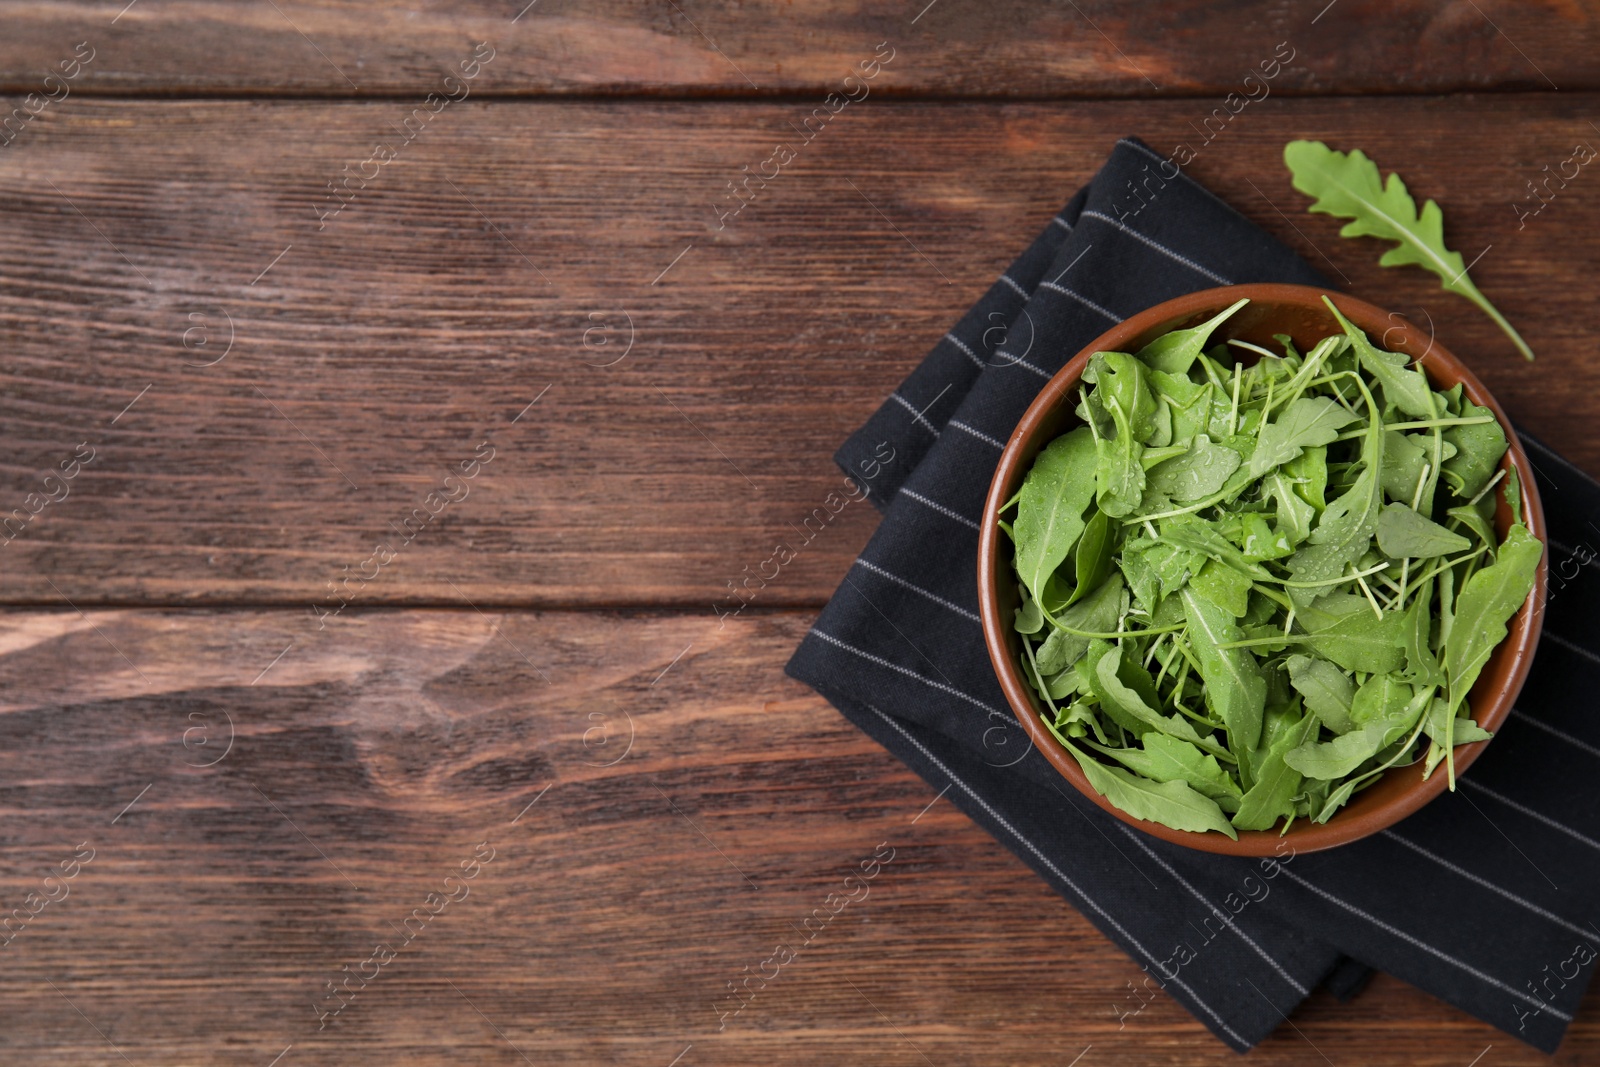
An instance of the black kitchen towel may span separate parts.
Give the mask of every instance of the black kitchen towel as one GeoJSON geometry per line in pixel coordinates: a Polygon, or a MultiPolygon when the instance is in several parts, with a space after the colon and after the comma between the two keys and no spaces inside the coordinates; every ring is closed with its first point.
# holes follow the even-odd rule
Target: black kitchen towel
{"type": "Polygon", "coordinates": [[[1182,293],[1232,283],[1272,281],[1326,285],[1303,261],[1137,140],[1124,139],[1101,169],[837,454],[841,468],[868,483],[886,517],[787,666],[1031,866],[1148,972],[1140,984],[1106,991],[1106,1013],[1129,1027],[1157,989],[1166,989],[1225,1042],[1242,1051],[1264,1038],[1320,982],[1344,997],[1358,991],[1370,966],[1385,970],[1548,1052],[1556,1047],[1576,1011],[1600,947],[1599,725],[1589,711],[1600,684],[1600,638],[1593,621],[1600,579],[1600,485],[1525,434],[1550,527],[1550,597],[1542,643],[1518,708],[1456,791],[1372,839],[1327,852],[1252,861],[1174,847],[1123,824],[1077,794],[1031,747],[998,687],[981,635],[976,594],[977,519],[1003,444],[1043,384],[1079,349],[1120,319],[1182,293]]]}

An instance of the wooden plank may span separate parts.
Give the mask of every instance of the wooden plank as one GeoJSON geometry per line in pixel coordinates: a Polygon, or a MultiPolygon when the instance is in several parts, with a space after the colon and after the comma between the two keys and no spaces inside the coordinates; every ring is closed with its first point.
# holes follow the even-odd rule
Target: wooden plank
{"type": "Polygon", "coordinates": [[[0,44],[0,91],[29,92],[82,40],[96,50],[75,88],[81,93],[294,94],[425,94],[485,40],[496,50],[476,91],[490,93],[568,93],[822,94],[843,89],[842,80],[884,40],[898,53],[876,86],[884,93],[1026,96],[1223,94],[1230,92],[1392,93],[1509,88],[1575,90],[1600,87],[1595,64],[1597,10],[1593,0],[1533,5],[1498,2],[1437,4],[1423,0],[1253,0],[1221,6],[1197,0],[1135,5],[1093,0],[1058,7],[1015,0],[891,0],[778,2],[579,3],[574,0],[476,0],[428,9],[392,2],[356,6],[304,1],[245,6],[214,0],[137,0],[136,4],[5,3],[6,40],[0,44]],[[1242,83],[1286,41],[1294,62],[1267,85],[1242,83]]]}
{"type": "MultiPolygon", "coordinates": [[[[1236,1057],[1165,996],[1121,1024],[1114,1009],[1140,971],[1008,853],[929,788],[780,670],[810,616],[791,612],[717,625],[688,615],[387,611],[363,614],[276,659],[297,623],[286,611],[13,612],[0,619],[0,850],[7,911],[33,893],[55,896],[4,948],[2,1058],[20,1064],[193,1063],[255,1065],[342,1063],[350,1057],[484,1063],[646,1064],[710,1064],[1066,1062],[1092,1044],[1084,1063],[1235,1064],[1236,1057]],[[880,844],[894,851],[860,896],[740,1014],[718,1030],[726,984],[753,969],[880,844]],[[320,1031],[328,983],[343,981],[346,966],[368,977],[320,1031]],[[91,850],[64,887],[44,877],[91,850]],[[369,964],[380,941],[395,958],[369,964]]],[[[1592,1062],[1600,1052],[1600,1006],[1593,994],[1553,1062],[1393,979],[1382,978],[1349,1005],[1318,993],[1251,1058],[1264,1064],[1306,1064],[1316,1049],[1336,1063],[1465,1065],[1492,1043],[1495,1065],[1592,1062]]]]}
{"type": "MultiPolygon", "coordinates": [[[[758,199],[720,229],[714,210],[741,166],[764,159],[796,113],[789,105],[466,103],[449,106],[330,221],[318,223],[329,181],[393,135],[405,105],[272,102],[111,102],[74,98],[0,157],[8,198],[0,241],[1,515],[21,506],[81,442],[97,450],[61,502],[48,504],[7,546],[5,599],[34,604],[282,603],[383,603],[520,606],[670,604],[706,611],[842,484],[828,457],[1128,131],[1166,150],[1192,135],[1198,102],[868,105],[839,116],[758,199]],[[372,555],[487,440],[494,458],[387,564],[372,555]]],[[[1240,115],[1191,165],[1192,173],[1355,292],[1436,326],[1513,413],[1589,470],[1600,470],[1600,374],[1588,330],[1600,271],[1600,207],[1586,170],[1519,230],[1524,183],[1594,138],[1595,96],[1565,93],[1389,100],[1269,100],[1240,115]],[[1419,270],[1380,270],[1377,242],[1338,240],[1336,221],[1306,214],[1279,161],[1282,142],[1299,134],[1365,150],[1445,206],[1449,241],[1474,263],[1472,275],[1540,353],[1528,367],[1484,316],[1419,270]]],[[[830,594],[877,519],[852,503],[763,592],[756,606],[817,605],[830,594]]]]}

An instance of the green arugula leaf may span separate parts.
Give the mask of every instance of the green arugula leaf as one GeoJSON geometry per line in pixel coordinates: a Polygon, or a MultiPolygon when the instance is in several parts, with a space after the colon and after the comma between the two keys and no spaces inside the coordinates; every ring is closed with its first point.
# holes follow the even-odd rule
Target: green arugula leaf
{"type": "Polygon", "coordinates": [[[1343,427],[1357,420],[1357,416],[1327,397],[1301,397],[1284,409],[1275,420],[1262,429],[1250,460],[1249,469],[1252,478],[1257,478],[1279,466],[1298,457],[1306,447],[1324,445],[1333,441],[1343,427]]]}
{"type": "MultiPolygon", "coordinates": [[[[1188,742],[1208,752],[1226,754],[1226,750],[1215,739],[1201,736],[1189,721],[1178,714],[1163,716],[1155,709],[1161,702],[1152,679],[1140,664],[1123,656],[1120,649],[1111,646],[1101,650],[1090,676],[1090,684],[1102,707],[1111,719],[1134,735],[1143,737],[1154,731],[1188,742]]],[[[1085,660],[1095,658],[1095,652],[1092,648],[1085,660]]]]}
{"type": "Polygon", "coordinates": [[[1215,756],[1202,751],[1190,742],[1152,731],[1142,735],[1140,749],[1117,748],[1089,743],[1089,747],[1116,760],[1132,771],[1156,782],[1185,781],[1199,792],[1218,801],[1223,810],[1237,810],[1237,804],[1242,794],[1238,785],[1219,764],[1215,756]]]}
{"type": "Polygon", "coordinates": [[[1211,319],[1195,327],[1171,331],[1152,341],[1134,355],[1152,370],[1175,375],[1186,374],[1202,351],[1212,331],[1249,301],[1242,299],[1211,319]]]}
{"type": "Polygon", "coordinates": [[[1404,355],[1376,350],[1363,331],[1353,325],[1337,308],[1329,296],[1322,299],[1343,328],[1361,367],[1381,384],[1386,402],[1419,419],[1434,418],[1432,394],[1425,375],[1421,371],[1407,369],[1408,360],[1404,355]]]}
{"type": "Polygon", "coordinates": [[[1199,832],[1216,830],[1236,839],[1237,835],[1216,801],[1197,791],[1184,781],[1153,782],[1122,769],[1101,764],[1090,755],[1063,739],[1063,744],[1076,759],[1093,788],[1119,809],[1139,819],[1158,823],[1175,829],[1199,832]]]}
{"type": "Polygon", "coordinates": [[[1214,444],[1205,433],[1194,436],[1178,455],[1155,466],[1147,476],[1147,488],[1180,503],[1188,503],[1217,493],[1243,461],[1238,452],[1224,445],[1214,444]]]}
{"type": "Polygon", "coordinates": [[[1317,723],[1315,716],[1307,714],[1277,736],[1257,763],[1254,782],[1241,800],[1238,811],[1232,818],[1233,825],[1244,830],[1268,830],[1280,819],[1294,814],[1293,799],[1301,790],[1304,775],[1287,764],[1286,755],[1315,735],[1317,723]]]}
{"type": "Polygon", "coordinates": [[[1213,560],[1208,562],[1190,579],[1189,587],[1236,619],[1245,615],[1249,608],[1249,595],[1253,585],[1251,578],[1233,568],[1213,560]]]}
{"type": "Polygon", "coordinates": [[[1100,586],[1110,569],[1113,547],[1113,538],[1108,517],[1097,508],[1086,523],[1074,555],[1076,582],[1073,592],[1067,602],[1069,606],[1100,586]]]}
{"type": "Polygon", "coordinates": [[[1292,655],[1285,662],[1293,686],[1302,696],[1306,707],[1334,734],[1345,734],[1355,727],[1351,714],[1351,705],[1357,688],[1348,674],[1327,660],[1305,655],[1292,655]]]}
{"type": "Polygon", "coordinates": [[[1496,561],[1473,574],[1466,582],[1455,602],[1454,616],[1444,648],[1444,665],[1447,677],[1447,694],[1452,712],[1461,706],[1491,653],[1507,635],[1507,622],[1524,603],[1532,589],[1544,547],[1522,524],[1511,527],[1500,547],[1496,561]]]}
{"type": "Polygon", "coordinates": [[[1207,703],[1225,725],[1228,732],[1230,749],[1236,753],[1253,750],[1259,740],[1266,695],[1266,680],[1253,656],[1247,649],[1218,647],[1239,640],[1242,636],[1232,617],[1190,588],[1185,588],[1180,595],[1190,630],[1195,638],[1193,651],[1206,687],[1207,703]]]}
{"type": "MultiPolygon", "coordinates": [[[[1456,497],[1468,501],[1486,486],[1508,448],[1508,442],[1498,420],[1480,423],[1452,426],[1444,431],[1444,439],[1456,448],[1456,454],[1444,463],[1442,474],[1456,497]]],[[[1489,408],[1476,405],[1463,396],[1461,417],[1494,417],[1489,408]]]]}
{"type": "MultiPolygon", "coordinates": [[[[1404,616],[1394,611],[1376,618],[1364,598],[1351,597],[1342,612],[1335,614],[1324,612],[1304,617],[1301,622],[1307,629],[1306,645],[1317,654],[1350,671],[1381,674],[1399,670],[1404,664],[1403,630],[1404,616]]],[[[1319,605],[1330,598],[1319,598],[1319,605]]]]}
{"type": "Polygon", "coordinates": [[[1419,216],[1413,198],[1398,175],[1392,172],[1384,185],[1377,166],[1359,150],[1346,154],[1328,148],[1323,142],[1298,140],[1287,143],[1283,154],[1297,190],[1316,199],[1309,210],[1352,220],[1340,230],[1344,237],[1369,236],[1400,242],[1380,259],[1381,266],[1419,265],[1438,275],[1443,288],[1471,300],[1495,321],[1528,360],[1534,355],[1514,328],[1479,291],[1467,275],[1467,266],[1459,253],[1445,248],[1442,211],[1432,199],[1426,201],[1419,216]]]}
{"type": "Polygon", "coordinates": [[[1469,540],[1422,516],[1405,504],[1391,503],[1384,507],[1379,517],[1376,534],[1379,549],[1392,559],[1415,558],[1429,558],[1461,552],[1471,547],[1469,540]]]}
{"type": "Polygon", "coordinates": [[[1043,596],[1046,582],[1067,557],[1084,529],[1083,513],[1095,494],[1096,442],[1088,428],[1079,427],[1054,441],[1039,454],[1024,480],[1019,496],[1017,517],[1013,527],[1018,573],[1036,600],[1043,596]]]}
{"type": "Polygon", "coordinates": [[[1364,763],[1406,734],[1422,715],[1431,694],[1431,689],[1414,695],[1410,686],[1376,677],[1357,693],[1357,705],[1361,703],[1362,695],[1375,682],[1379,682],[1377,700],[1382,702],[1376,709],[1373,716],[1355,730],[1325,743],[1307,742],[1286,754],[1285,762],[1309,778],[1331,781],[1341,779],[1355,771],[1364,763]]]}
{"type": "Polygon", "coordinates": [[[1049,621],[1052,630],[1037,652],[1040,671],[1046,674],[1054,674],[1069,668],[1081,658],[1089,647],[1090,639],[1081,633],[1103,633],[1115,631],[1122,610],[1123,584],[1119,576],[1114,573],[1089,595],[1049,621]]]}

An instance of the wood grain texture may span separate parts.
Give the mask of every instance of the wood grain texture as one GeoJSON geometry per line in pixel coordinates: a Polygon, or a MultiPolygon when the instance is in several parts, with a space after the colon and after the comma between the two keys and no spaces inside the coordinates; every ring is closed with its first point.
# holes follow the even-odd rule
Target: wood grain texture
{"type": "MultiPolygon", "coordinates": [[[[780,670],[810,616],[789,612],[717,626],[695,617],[599,612],[480,616],[470,611],[384,611],[354,615],[275,661],[297,624],[283,611],[14,612],[0,621],[0,849],[4,908],[14,908],[84,842],[95,855],[0,952],[1,1056],[7,1064],[265,1064],[292,1044],[282,1067],[351,1061],[666,1065],[692,1044],[680,1064],[1064,1064],[1092,1043],[1084,1063],[1235,1064],[1239,1059],[1164,996],[1120,1027],[1113,1008],[1139,970],[1013,857],[951,807],[927,786],[780,670]],[[719,1033],[717,1009],[727,982],[756,966],[882,842],[895,853],[858,898],[719,1033]],[[461,893],[440,909],[321,1032],[315,1003],[348,964],[355,970],[431,892],[461,893]],[[470,882],[445,883],[485,840],[495,853],[470,882]]],[[[1337,1063],[1463,1065],[1493,1043],[1492,1064],[1585,1063],[1600,1055],[1594,995],[1554,1061],[1390,978],[1345,1005],[1319,993],[1250,1058],[1253,1064],[1307,1064],[1320,1052],[1337,1063]]]]}
{"type": "MultiPolygon", "coordinates": [[[[842,482],[828,457],[1128,131],[1164,149],[1191,138],[1195,101],[1071,104],[865,104],[841,113],[757,199],[718,229],[726,182],[788,131],[791,106],[703,103],[451,104],[408,146],[393,132],[404,105],[271,102],[115,102],[70,98],[0,155],[9,201],[0,242],[0,427],[9,447],[0,468],[0,515],[12,511],[85,441],[97,458],[4,548],[7,600],[33,604],[336,603],[328,583],[375,571],[356,604],[671,605],[703,612],[842,482]],[[484,440],[496,451],[471,484],[386,565],[367,561],[484,440]],[[382,139],[400,154],[325,225],[315,212],[344,163],[360,164],[382,139]]],[[[1600,269],[1600,184],[1585,170],[1521,229],[1514,206],[1528,181],[1593,139],[1596,96],[1564,93],[1388,99],[1270,99],[1241,113],[1191,165],[1193,174],[1353,292],[1424,322],[1424,315],[1517,417],[1589,470],[1600,470],[1600,373],[1589,330],[1600,269]],[[1473,276],[1540,354],[1529,367],[1482,314],[1419,270],[1379,269],[1380,243],[1337,239],[1334,220],[1306,214],[1279,161],[1282,143],[1298,135],[1364,149],[1445,206],[1449,241],[1474,263],[1473,276]]],[[[763,593],[756,606],[817,605],[829,595],[876,521],[867,504],[850,505],[763,593]]]]}
{"type": "Polygon", "coordinates": [[[0,46],[0,90],[27,91],[82,39],[98,49],[78,88],[84,93],[295,94],[423,94],[484,39],[498,50],[479,91],[495,93],[718,94],[827,93],[884,39],[904,52],[882,77],[881,92],[949,95],[1219,95],[1232,90],[1283,41],[1292,41],[1300,56],[1273,87],[1284,92],[1425,92],[1484,88],[1579,89],[1600,87],[1600,71],[1593,62],[1600,9],[1592,0],[1550,0],[1533,4],[1475,0],[1251,0],[1223,5],[1197,0],[1133,4],[1088,0],[1068,5],[1038,5],[1019,0],[866,0],[602,2],[503,0],[429,4],[293,2],[241,5],[212,0],[141,0],[129,5],[60,1],[0,5],[7,32],[0,46]]]}

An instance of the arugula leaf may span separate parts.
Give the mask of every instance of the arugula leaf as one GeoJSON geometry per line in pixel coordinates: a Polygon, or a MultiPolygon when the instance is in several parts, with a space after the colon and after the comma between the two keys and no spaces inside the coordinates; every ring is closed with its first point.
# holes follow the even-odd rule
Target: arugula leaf
{"type": "Polygon", "coordinates": [[[1326,457],[1326,446],[1306,447],[1300,456],[1284,464],[1281,469],[1283,474],[1291,480],[1297,494],[1319,514],[1326,508],[1325,496],[1328,480],[1326,457]]]}
{"type": "Polygon", "coordinates": [[[1044,627],[1044,618],[1037,602],[1029,595],[1024,595],[1022,605],[1014,611],[1014,626],[1017,632],[1024,634],[1036,634],[1044,627]]]}
{"type": "Polygon", "coordinates": [[[1295,482],[1281,469],[1267,476],[1264,485],[1276,504],[1276,515],[1278,528],[1294,546],[1304,542],[1309,536],[1316,513],[1315,509],[1296,492],[1295,482]]]}
{"type": "Polygon", "coordinates": [[[1394,559],[1413,558],[1429,558],[1460,552],[1472,547],[1469,540],[1431,521],[1404,504],[1390,503],[1380,512],[1376,534],[1379,547],[1384,554],[1394,559]]]}
{"type": "Polygon", "coordinates": [[[1405,654],[1402,642],[1403,616],[1395,612],[1386,613],[1380,618],[1374,616],[1364,599],[1356,597],[1341,614],[1323,613],[1302,620],[1309,633],[1304,642],[1317,654],[1350,671],[1381,674],[1398,670],[1403,666],[1405,654]]]}
{"type": "Polygon", "coordinates": [[[1103,633],[1115,631],[1121,612],[1124,587],[1119,576],[1113,574],[1089,595],[1049,621],[1052,631],[1037,653],[1040,670],[1047,674],[1057,673],[1071,666],[1085,654],[1091,639],[1080,635],[1084,633],[1103,633]]]}
{"type": "Polygon", "coordinates": [[[1217,830],[1237,840],[1237,834],[1216,801],[1195,790],[1187,782],[1178,780],[1159,783],[1137,776],[1123,769],[1102,764],[1063,738],[1064,745],[1077,761],[1094,789],[1121,810],[1137,818],[1182,830],[1196,831],[1217,830]]]}
{"type": "Polygon", "coordinates": [[[1534,354],[1514,328],[1479,291],[1467,275],[1467,267],[1461,255],[1444,247],[1442,211],[1432,199],[1426,201],[1420,214],[1402,179],[1392,171],[1385,185],[1375,164],[1359,150],[1347,154],[1330,149],[1323,142],[1298,140],[1285,145],[1284,159],[1293,176],[1294,188],[1316,200],[1308,210],[1351,219],[1340,231],[1344,237],[1369,236],[1400,242],[1381,257],[1381,266],[1419,265],[1438,275],[1443,288],[1471,300],[1495,321],[1529,361],[1534,354]]]}
{"type": "Polygon", "coordinates": [[[1266,579],[1272,576],[1259,564],[1247,560],[1242,551],[1213,526],[1186,516],[1162,520],[1161,529],[1162,539],[1203,555],[1252,577],[1266,579]]]}
{"type": "Polygon", "coordinates": [[[1189,588],[1185,588],[1180,595],[1189,626],[1196,639],[1193,651],[1207,690],[1207,703],[1221,719],[1228,732],[1230,747],[1235,753],[1254,749],[1260,736],[1266,691],[1266,680],[1251,653],[1247,649],[1218,647],[1241,639],[1240,631],[1229,614],[1189,588]]]}
{"type": "Polygon", "coordinates": [[[1256,478],[1281,465],[1298,457],[1306,447],[1324,445],[1333,441],[1343,427],[1356,420],[1357,416],[1327,397],[1301,397],[1288,406],[1273,422],[1262,428],[1249,465],[1250,477],[1256,478]]]}
{"type": "Polygon", "coordinates": [[[1097,660],[1093,648],[1085,659],[1095,659],[1090,677],[1091,687],[1109,717],[1131,733],[1142,738],[1154,731],[1188,742],[1210,753],[1226,753],[1216,740],[1200,735],[1193,725],[1179,714],[1164,717],[1154,709],[1161,703],[1152,679],[1140,664],[1123,656],[1118,648],[1111,646],[1101,650],[1097,660]]]}
{"type": "Polygon", "coordinates": [[[1083,513],[1095,493],[1094,475],[1096,464],[1095,440],[1088,428],[1080,427],[1055,440],[1039,454],[1024,480],[1019,496],[1017,517],[1013,527],[1018,573],[1036,600],[1043,596],[1046,582],[1066,558],[1084,529],[1083,513]]]}
{"type": "Polygon", "coordinates": [[[1376,678],[1357,692],[1357,703],[1374,682],[1379,682],[1376,699],[1381,702],[1367,721],[1355,730],[1325,743],[1307,742],[1285,755],[1285,762],[1309,778],[1332,781],[1340,779],[1357,770],[1361,765],[1407,733],[1422,715],[1431,694],[1431,689],[1415,695],[1410,686],[1376,678]]]}
{"type": "Polygon", "coordinates": [[[1286,755],[1315,734],[1317,722],[1315,716],[1307,714],[1277,736],[1257,763],[1254,782],[1241,799],[1238,812],[1232,817],[1233,826],[1247,830],[1268,830],[1280,819],[1293,814],[1293,798],[1300,792],[1304,775],[1286,763],[1286,755]]]}
{"type": "Polygon", "coordinates": [[[1371,344],[1363,331],[1353,325],[1337,308],[1329,297],[1324,296],[1323,300],[1344,330],[1361,367],[1381,384],[1386,401],[1408,414],[1421,419],[1432,418],[1435,413],[1432,402],[1432,392],[1422,371],[1407,369],[1408,360],[1403,355],[1380,351],[1371,344]]]}
{"type": "Polygon", "coordinates": [[[1406,667],[1401,673],[1404,679],[1416,685],[1440,686],[1444,683],[1445,677],[1431,645],[1433,587],[1435,578],[1425,579],[1412,603],[1405,613],[1401,627],[1406,667]]]}
{"type": "Polygon", "coordinates": [[[1250,577],[1228,566],[1212,560],[1190,579],[1189,587],[1213,604],[1221,608],[1234,618],[1240,618],[1247,613],[1249,606],[1249,594],[1253,584],[1250,577]]]}
{"type": "Polygon", "coordinates": [[[1097,588],[1107,575],[1111,564],[1113,541],[1108,517],[1097,508],[1086,523],[1074,555],[1076,582],[1073,592],[1067,602],[1068,606],[1080,600],[1088,593],[1097,588]]]}
{"type": "Polygon", "coordinates": [[[1330,730],[1336,734],[1347,733],[1356,726],[1350,714],[1356,687],[1348,674],[1327,660],[1304,655],[1289,656],[1285,663],[1293,686],[1302,696],[1306,707],[1330,730]]]}
{"type": "Polygon", "coordinates": [[[1094,476],[1095,495],[1100,509],[1108,515],[1119,518],[1133,513],[1142,499],[1146,480],[1141,458],[1145,447],[1135,438],[1132,421],[1120,407],[1113,406],[1111,410],[1116,434],[1111,438],[1100,437],[1095,440],[1097,463],[1094,476]]]}
{"type": "Polygon", "coordinates": [[[1202,351],[1214,329],[1249,301],[1241,299],[1208,321],[1188,329],[1171,331],[1152,341],[1134,355],[1152,370],[1175,375],[1186,374],[1202,351]]]}
{"type": "Polygon", "coordinates": [[[1442,698],[1435,698],[1430,705],[1424,726],[1424,733],[1432,740],[1442,745],[1452,740],[1454,745],[1458,745],[1488,740],[1494,736],[1492,732],[1485,730],[1470,718],[1456,717],[1454,724],[1449,723],[1452,716],[1449,701],[1442,698]]]}
{"type": "Polygon", "coordinates": [[[1157,370],[1147,372],[1147,378],[1154,393],[1169,408],[1172,424],[1172,440],[1176,442],[1189,442],[1196,434],[1207,432],[1212,404],[1213,387],[1209,382],[1196,383],[1180,375],[1169,375],[1157,370]]]}
{"type": "Polygon", "coordinates": [[[1097,751],[1116,760],[1132,771],[1156,782],[1185,781],[1199,792],[1218,801],[1224,810],[1237,810],[1237,804],[1242,794],[1238,785],[1220,765],[1214,755],[1203,752],[1192,743],[1153,731],[1142,735],[1140,749],[1117,748],[1089,743],[1097,751]]]}
{"type": "Polygon", "coordinates": [[[1161,462],[1147,474],[1147,488],[1180,503],[1188,503],[1217,493],[1243,461],[1240,454],[1227,446],[1214,444],[1206,434],[1201,433],[1194,436],[1179,455],[1161,462]]]}
{"type": "Polygon", "coordinates": [[[1465,583],[1454,605],[1454,617],[1444,648],[1444,665],[1447,677],[1447,693],[1452,711],[1463,703],[1491,653],[1507,635],[1507,622],[1524,603],[1532,589],[1544,546],[1520,523],[1511,527],[1500,547],[1496,561],[1473,574],[1465,583]]]}
{"type": "Polygon", "coordinates": [[[1326,506],[1306,545],[1298,550],[1288,564],[1298,580],[1319,581],[1339,576],[1347,565],[1361,558],[1369,548],[1375,532],[1382,495],[1377,476],[1382,464],[1384,433],[1382,421],[1374,413],[1363,439],[1361,458],[1362,471],[1351,487],[1326,506]]]}
{"type": "MultiPolygon", "coordinates": [[[[1459,499],[1470,500],[1487,484],[1508,448],[1508,442],[1497,420],[1481,423],[1452,426],[1444,431],[1444,439],[1456,448],[1456,454],[1443,464],[1442,475],[1459,499]]],[[[1476,405],[1463,396],[1461,417],[1494,417],[1489,408],[1476,405]]]]}

